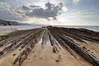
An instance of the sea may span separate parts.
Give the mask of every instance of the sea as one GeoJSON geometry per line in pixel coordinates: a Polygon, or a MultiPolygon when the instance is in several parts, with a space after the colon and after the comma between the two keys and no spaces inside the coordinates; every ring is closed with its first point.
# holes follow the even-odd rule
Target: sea
{"type": "MultiPolygon", "coordinates": [[[[19,26],[0,26],[0,31],[9,31],[22,30],[31,29],[35,28],[39,28],[43,26],[46,26],[44,25],[21,25],[19,26]]],[[[55,26],[59,27],[72,28],[83,28],[97,32],[99,32],[99,26],[80,26],[68,25],[52,25],[55,26]]]]}

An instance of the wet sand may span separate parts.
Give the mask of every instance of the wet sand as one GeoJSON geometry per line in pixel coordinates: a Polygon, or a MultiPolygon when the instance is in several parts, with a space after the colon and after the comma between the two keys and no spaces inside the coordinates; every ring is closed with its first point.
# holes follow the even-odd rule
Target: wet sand
{"type": "Polygon", "coordinates": [[[0,35],[7,35],[9,33],[13,31],[0,31],[0,35]]]}

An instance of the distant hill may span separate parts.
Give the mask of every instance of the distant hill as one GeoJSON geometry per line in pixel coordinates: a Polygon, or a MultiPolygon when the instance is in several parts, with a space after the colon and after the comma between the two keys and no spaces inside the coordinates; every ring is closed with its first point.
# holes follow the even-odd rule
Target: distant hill
{"type": "Polygon", "coordinates": [[[39,26],[45,26],[47,25],[37,24],[31,23],[33,24],[24,23],[13,21],[9,21],[1,19],[0,20],[0,26],[10,26],[15,25],[13,26],[20,25],[26,25],[39,26]]]}
{"type": "Polygon", "coordinates": [[[17,22],[13,21],[7,21],[0,19],[0,26],[6,26],[17,25],[21,25],[17,22]]]}

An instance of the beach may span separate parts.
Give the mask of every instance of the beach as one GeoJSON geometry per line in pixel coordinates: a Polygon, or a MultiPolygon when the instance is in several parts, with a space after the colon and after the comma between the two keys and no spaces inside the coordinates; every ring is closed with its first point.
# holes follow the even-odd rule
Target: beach
{"type": "Polygon", "coordinates": [[[50,26],[46,27],[34,28],[32,29],[22,30],[4,31],[0,32],[2,35],[9,36],[5,38],[1,40],[0,41],[0,66],[94,66],[92,65],[97,66],[99,63],[99,33],[97,32],[92,31],[87,29],[68,28],[60,27],[55,27],[50,26]]]}

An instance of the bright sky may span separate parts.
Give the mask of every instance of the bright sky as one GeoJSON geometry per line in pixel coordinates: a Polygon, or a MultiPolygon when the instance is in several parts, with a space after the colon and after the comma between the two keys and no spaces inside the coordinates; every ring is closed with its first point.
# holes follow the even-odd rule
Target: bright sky
{"type": "Polygon", "coordinates": [[[99,0],[0,0],[0,19],[5,20],[13,20],[19,22],[28,23],[35,24],[39,24],[56,25],[98,25],[99,27],[99,0]]]}

